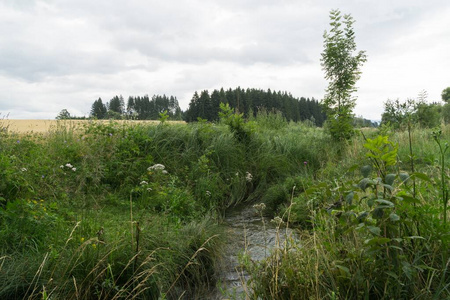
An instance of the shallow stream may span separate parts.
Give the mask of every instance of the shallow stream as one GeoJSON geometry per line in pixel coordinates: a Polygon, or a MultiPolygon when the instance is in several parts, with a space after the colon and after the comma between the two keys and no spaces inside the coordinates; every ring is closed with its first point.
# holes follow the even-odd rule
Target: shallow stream
{"type": "Polygon", "coordinates": [[[249,278],[249,274],[245,272],[239,262],[239,256],[245,252],[252,261],[260,261],[267,257],[277,245],[277,235],[278,237],[278,245],[282,245],[287,236],[292,236],[294,232],[290,229],[282,228],[278,230],[275,224],[268,218],[262,218],[258,211],[250,205],[245,207],[238,207],[227,213],[225,219],[225,223],[229,241],[225,250],[223,265],[223,269],[219,277],[218,287],[215,293],[209,298],[214,300],[225,299],[249,299],[245,296],[252,294],[246,283],[249,278]]]}

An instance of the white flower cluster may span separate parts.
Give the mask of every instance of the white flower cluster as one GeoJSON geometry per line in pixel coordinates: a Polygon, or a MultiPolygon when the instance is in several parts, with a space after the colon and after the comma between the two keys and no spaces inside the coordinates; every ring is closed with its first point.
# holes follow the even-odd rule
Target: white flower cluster
{"type": "Polygon", "coordinates": [[[265,203],[259,203],[261,204],[257,204],[253,205],[253,209],[254,208],[259,211],[263,211],[266,207],[265,203]]]}
{"type": "Polygon", "coordinates": [[[68,163],[64,165],[60,165],[60,168],[63,169],[65,168],[70,169],[74,172],[78,169],[72,165],[73,164],[68,163]]]}
{"type": "Polygon", "coordinates": [[[283,219],[281,217],[277,216],[275,218],[271,220],[271,222],[276,224],[276,226],[279,226],[284,223],[283,219]]]}
{"type": "Polygon", "coordinates": [[[146,169],[149,171],[160,171],[164,174],[165,174],[169,173],[165,170],[165,166],[161,164],[156,164],[146,169]]]}
{"type": "Polygon", "coordinates": [[[207,197],[211,197],[211,192],[210,191],[206,191],[206,193],[207,197]]]}
{"type": "Polygon", "coordinates": [[[27,170],[27,168],[21,168],[22,173],[23,172],[26,172],[27,170]]]}
{"type": "Polygon", "coordinates": [[[140,185],[148,185],[148,182],[146,181],[142,181],[141,180],[140,185]]]}
{"type": "Polygon", "coordinates": [[[247,182],[251,182],[253,178],[251,173],[247,172],[246,171],[246,176],[245,177],[247,182]]]}

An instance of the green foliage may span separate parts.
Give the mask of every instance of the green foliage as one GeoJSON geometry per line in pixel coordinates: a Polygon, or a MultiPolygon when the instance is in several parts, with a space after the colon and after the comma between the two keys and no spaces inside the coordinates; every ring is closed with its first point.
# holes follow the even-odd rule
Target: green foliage
{"type": "Polygon", "coordinates": [[[219,116],[223,123],[227,125],[233,133],[235,137],[238,142],[244,142],[249,143],[251,136],[251,128],[245,124],[245,122],[243,118],[243,114],[235,113],[231,107],[227,104],[220,103],[221,112],[219,112],[219,116]]]}
{"type": "Polygon", "coordinates": [[[448,87],[444,89],[441,94],[441,97],[444,102],[449,103],[450,101],[450,87],[448,87]]]}
{"type": "Polygon", "coordinates": [[[432,128],[438,126],[441,118],[440,107],[439,105],[435,103],[429,104],[425,102],[427,95],[423,90],[419,95],[417,100],[413,99],[408,99],[402,103],[398,100],[387,100],[384,104],[384,111],[382,115],[382,124],[389,124],[395,128],[393,129],[400,129],[412,124],[418,124],[424,128],[432,128]]]}
{"type": "Polygon", "coordinates": [[[71,115],[70,114],[67,110],[68,109],[63,109],[63,111],[62,109],[56,118],[58,120],[62,120],[71,119],[71,115]]]}
{"type": "Polygon", "coordinates": [[[293,193],[292,203],[287,209],[285,215],[310,231],[302,231],[298,241],[292,240],[280,248],[275,248],[271,256],[261,262],[247,263],[247,268],[252,274],[250,285],[254,293],[252,297],[266,299],[383,299],[387,297],[398,299],[436,299],[449,297],[448,280],[448,246],[450,242],[447,225],[439,220],[440,210],[436,208],[436,200],[440,198],[440,191],[435,189],[434,179],[422,173],[409,175],[405,172],[397,172],[397,146],[384,135],[367,140],[364,147],[371,164],[361,166],[361,175],[355,172],[360,166],[354,166],[340,177],[324,181],[309,187],[302,194],[293,193]],[[413,197],[411,181],[412,177],[418,180],[417,188],[419,197],[413,197]]]}
{"type": "Polygon", "coordinates": [[[446,124],[450,124],[450,103],[446,103],[442,108],[442,113],[443,119],[445,123],[446,124]]]}
{"type": "Polygon", "coordinates": [[[340,10],[333,10],[330,12],[331,26],[331,31],[324,33],[324,50],[322,53],[321,63],[322,67],[325,72],[325,78],[330,81],[326,93],[323,103],[328,118],[328,128],[333,138],[337,140],[348,139],[353,135],[352,125],[353,121],[353,115],[352,115],[356,100],[351,94],[356,91],[355,83],[360,77],[360,67],[366,60],[366,55],[364,51],[359,51],[355,56],[356,46],[353,27],[354,19],[349,15],[344,15],[341,23],[342,16],[340,10]],[[346,27],[341,28],[342,24],[346,27]]]}
{"type": "Polygon", "coordinates": [[[442,133],[441,129],[433,132],[433,138],[437,144],[439,148],[439,152],[440,156],[439,158],[440,162],[440,186],[442,194],[443,212],[443,216],[444,224],[448,223],[447,222],[447,211],[449,196],[449,192],[446,181],[447,183],[449,176],[446,171],[446,164],[445,155],[450,146],[447,141],[443,146],[441,139],[442,133]]]}
{"type": "Polygon", "coordinates": [[[159,115],[160,119],[159,117],[160,124],[164,124],[167,120],[169,117],[168,112],[169,111],[165,110],[161,113],[159,113],[159,115]]]}

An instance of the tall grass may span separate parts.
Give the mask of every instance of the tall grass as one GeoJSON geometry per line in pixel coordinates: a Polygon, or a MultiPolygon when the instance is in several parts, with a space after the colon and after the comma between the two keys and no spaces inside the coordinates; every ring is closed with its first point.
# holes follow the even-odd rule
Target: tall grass
{"type": "Polygon", "coordinates": [[[0,298],[63,298],[67,299],[120,298],[157,299],[161,297],[171,298],[199,298],[215,285],[217,267],[222,246],[227,239],[220,231],[219,221],[228,207],[260,198],[274,185],[284,183],[287,179],[305,173],[312,173],[324,163],[319,153],[320,141],[326,138],[321,131],[302,126],[298,128],[278,118],[276,128],[266,119],[272,116],[258,116],[253,122],[243,126],[251,126],[247,141],[238,140],[235,135],[226,125],[205,123],[186,125],[160,125],[105,123],[92,122],[78,127],[61,124],[44,134],[17,134],[2,130],[0,144],[0,283],[0,298]],[[310,137],[310,141],[303,140],[302,135],[310,137]],[[151,167],[163,164],[163,169],[151,167]]]}
{"type": "MultiPolygon", "coordinates": [[[[410,157],[408,132],[397,132],[390,137],[394,141],[400,141],[400,146],[394,157],[390,158],[386,154],[393,149],[382,146],[380,154],[369,159],[366,155],[370,142],[375,137],[372,132],[348,142],[338,161],[328,160],[323,168],[318,172],[316,181],[310,180],[307,187],[291,194],[291,204],[285,210],[289,222],[300,229],[298,239],[274,250],[271,256],[263,262],[246,264],[253,276],[249,284],[253,292],[248,297],[258,299],[445,299],[450,297],[449,268],[450,258],[448,247],[450,243],[449,228],[443,215],[446,211],[442,204],[441,177],[449,178],[448,167],[441,168],[443,159],[438,159],[440,152],[430,132],[415,128],[411,133],[413,153],[421,153],[423,157],[434,157],[422,160],[417,157],[410,157]],[[382,177],[374,164],[372,173],[366,165],[378,159],[378,166],[386,166],[387,175],[382,177]],[[410,170],[410,159],[414,159],[416,174],[410,170]],[[416,181],[416,194],[413,193],[412,180],[416,181]]],[[[447,127],[442,129],[442,141],[450,140],[449,132],[447,127]]]]}

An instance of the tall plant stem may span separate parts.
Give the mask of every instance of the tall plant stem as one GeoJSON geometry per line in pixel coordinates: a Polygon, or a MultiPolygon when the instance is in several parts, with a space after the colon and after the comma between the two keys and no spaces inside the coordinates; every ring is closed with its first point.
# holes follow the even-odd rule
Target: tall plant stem
{"type": "MultiPolygon", "coordinates": [[[[414,163],[414,159],[412,145],[411,128],[411,124],[409,120],[408,125],[408,132],[409,144],[410,156],[411,170],[413,174],[415,171],[414,163]]],[[[413,179],[413,196],[415,199],[416,195],[416,182],[414,177],[413,179]]],[[[414,202],[414,206],[416,205],[414,202]]]]}

